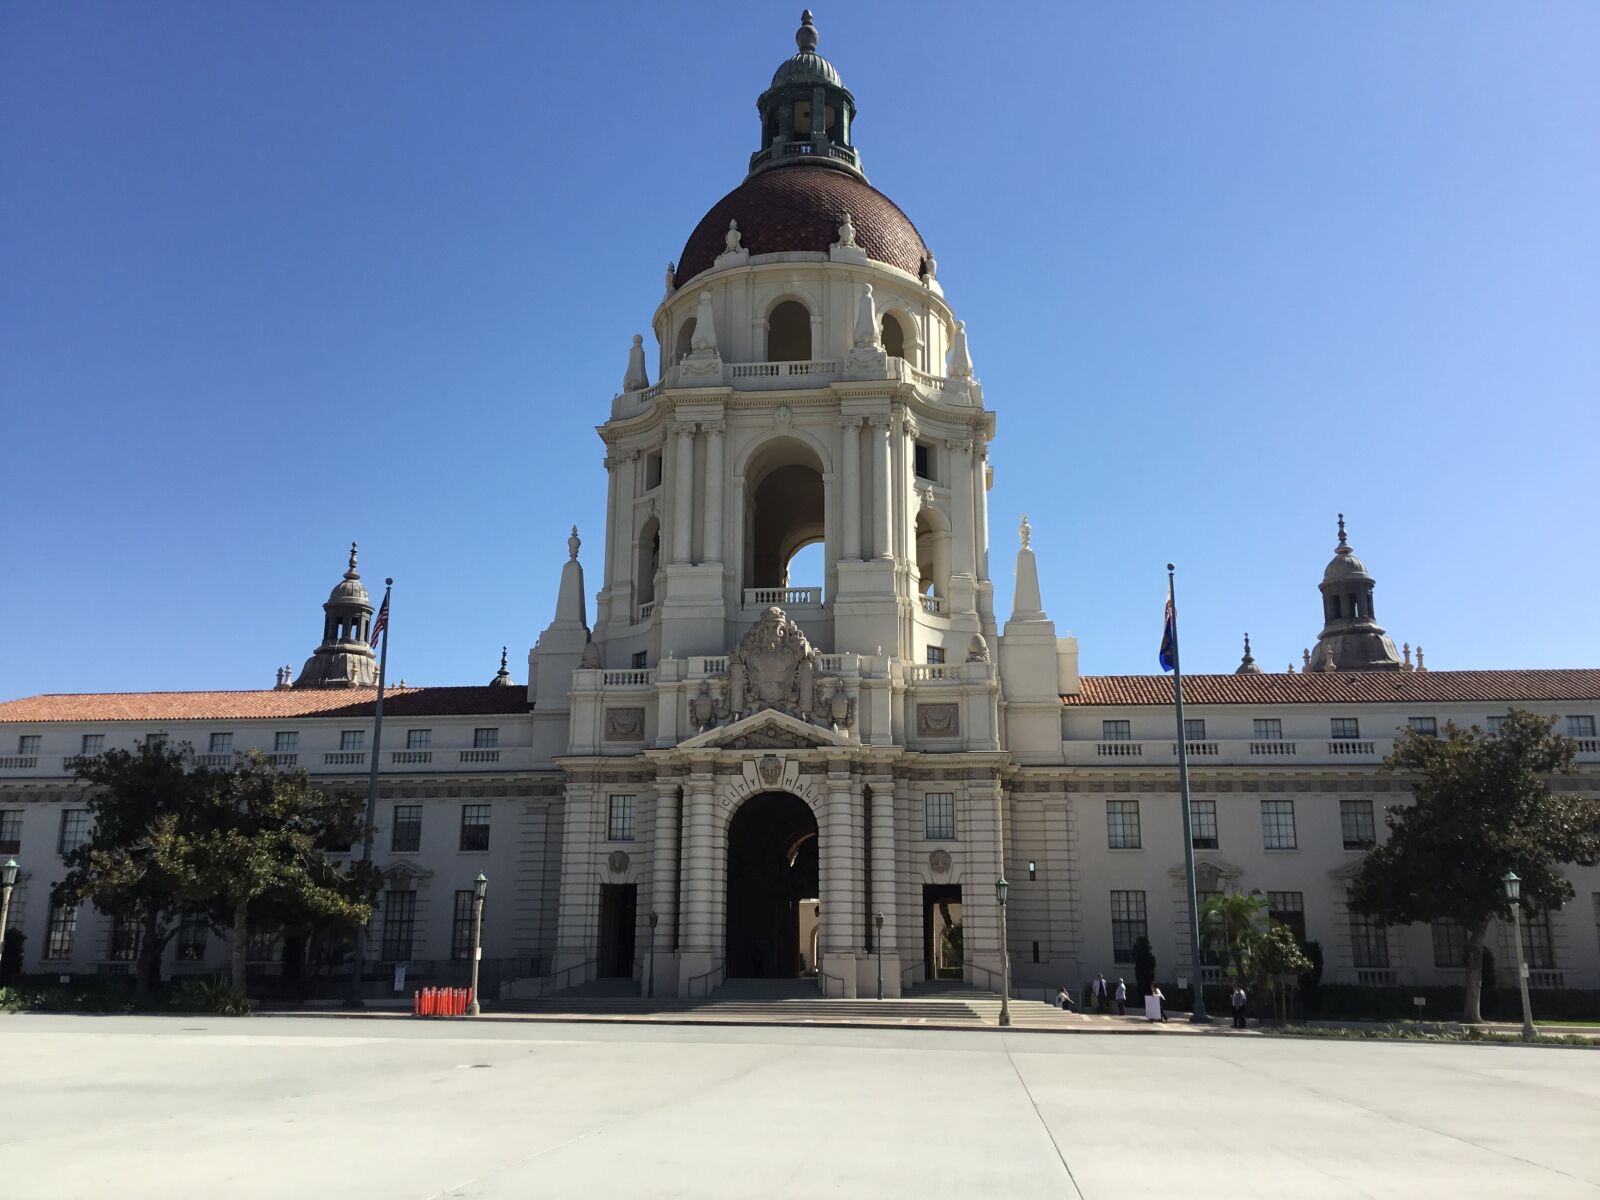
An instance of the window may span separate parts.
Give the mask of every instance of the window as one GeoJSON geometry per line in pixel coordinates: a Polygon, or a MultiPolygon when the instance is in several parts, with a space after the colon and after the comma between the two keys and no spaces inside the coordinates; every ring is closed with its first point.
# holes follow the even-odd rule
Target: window
{"type": "Polygon", "coordinates": [[[1550,916],[1547,912],[1530,915],[1519,909],[1519,916],[1522,926],[1522,932],[1527,964],[1531,970],[1556,970],[1550,916]]]}
{"type": "Polygon", "coordinates": [[[203,918],[191,914],[182,921],[176,936],[176,959],[180,962],[199,962],[204,960],[207,942],[208,928],[203,918]]]}
{"type": "Polygon", "coordinates": [[[1108,849],[1141,849],[1141,838],[1139,804],[1137,800],[1108,800],[1106,804],[1108,839],[1108,849]]]}
{"type": "Polygon", "coordinates": [[[279,964],[283,961],[284,939],[281,926],[274,922],[250,922],[247,933],[246,952],[247,963],[279,964]]]}
{"type": "Polygon", "coordinates": [[[168,739],[168,735],[162,731],[155,733],[148,733],[145,737],[145,745],[152,748],[159,748],[164,747],[168,739]]]}
{"type": "Polygon", "coordinates": [[[1458,922],[1450,919],[1442,919],[1432,923],[1431,930],[1434,966],[1441,969],[1464,969],[1467,961],[1467,937],[1465,927],[1458,922]]]}
{"type": "Polygon", "coordinates": [[[1253,720],[1253,739],[1258,740],[1283,740],[1282,723],[1280,719],[1262,719],[1258,718],[1253,720]]]}
{"type": "Polygon", "coordinates": [[[420,851],[422,812],[422,806],[417,804],[395,804],[393,810],[393,820],[391,840],[391,851],[398,853],[415,853],[420,851]]]}
{"type": "Polygon", "coordinates": [[[927,663],[931,665],[943,665],[946,661],[946,657],[945,648],[938,646],[927,646],[926,651],[927,663]]]}
{"type": "Polygon", "coordinates": [[[1109,893],[1112,923],[1113,957],[1116,964],[1131,964],[1134,960],[1134,944],[1139,938],[1147,937],[1146,898],[1144,891],[1120,891],[1114,890],[1109,893]]]}
{"type": "Polygon", "coordinates": [[[1412,717],[1407,719],[1409,728],[1419,735],[1433,737],[1437,736],[1437,720],[1433,717],[1412,717]]]}
{"type": "Polygon", "coordinates": [[[364,748],[364,730],[345,730],[340,733],[340,752],[361,752],[364,748]]]}
{"type": "Polygon", "coordinates": [[[1114,741],[1131,741],[1131,722],[1127,720],[1102,720],[1102,740],[1107,742],[1114,741]]]}
{"type": "Polygon", "coordinates": [[[1387,968],[1390,964],[1386,929],[1377,923],[1375,919],[1352,911],[1349,916],[1352,951],[1352,965],[1357,968],[1387,968]]]}
{"type": "Polygon", "coordinates": [[[1206,740],[1206,724],[1205,719],[1185,718],[1183,723],[1184,739],[1190,742],[1206,740]]]}
{"type": "Polygon", "coordinates": [[[112,919],[111,933],[108,951],[108,960],[114,962],[133,962],[138,959],[143,930],[139,921],[117,916],[112,919]]]}
{"type": "Polygon", "coordinates": [[[1191,832],[1193,849],[1215,849],[1219,847],[1216,800],[1208,799],[1191,799],[1191,832]]]}
{"type": "Polygon", "coordinates": [[[21,836],[22,810],[18,809],[0,810],[0,854],[13,855],[21,852],[21,836]]]}
{"type": "Polygon", "coordinates": [[[463,851],[485,851],[489,849],[490,820],[490,806],[486,804],[469,804],[463,806],[459,849],[463,851]]]}
{"type": "Polygon", "coordinates": [[[1261,805],[1261,815],[1263,831],[1263,844],[1265,849],[1292,850],[1297,848],[1294,806],[1293,800],[1262,800],[1261,805]]]}
{"type": "Polygon", "coordinates": [[[62,811],[58,843],[58,853],[65,856],[89,840],[90,832],[90,812],[86,809],[70,809],[62,811]]]}
{"type": "Polygon", "coordinates": [[[481,727],[474,730],[473,741],[473,747],[477,749],[490,749],[498,747],[498,735],[499,731],[497,727],[481,727]]]}
{"type": "Polygon", "coordinates": [[[1330,736],[1336,740],[1354,740],[1359,739],[1359,720],[1355,718],[1332,718],[1330,736]]]}
{"type": "Polygon", "coordinates": [[[663,457],[661,451],[652,451],[645,458],[645,491],[651,490],[661,485],[663,474],[663,457]]]}
{"type": "Polygon", "coordinates": [[[608,801],[608,840],[632,840],[634,835],[635,796],[631,795],[611,795],[608,801]]]}
{"type": "Polygon", "coordinates": [[[1372,800],[1365,798],[1346,798],[1340,800],[1340,810],[1344,849],[1365,849],[1375,844],[1375,821],[1372,800]]]}
{"type": "Polygon", "coordinates": [[[893,314],[883,313],[880,322],[881,339],[886,354],[891,357],[905,358],[904,332],[900,323],[893,314]]]}
{"type": "Polygon", "coordinates": [[[1027,864],[1028,881],[1037,881],[1037,866],[1035,860],[1029,860],[1027,864]]]}
{"type": "Polygon", "coordinates": [[[1594,738],[1596,734],[1596,718],[1592,715],[1569,715],[1566,719],[1566,728],[1567,736],[1573,738],[1594,738]]]}
{"type": "Polygon", "coordinates": [[[80,753],[85,756],[93,756],[103,753],[104,749],[105,734],[85,734],[81,736],[80,753]]]}
{"type": "Polygon", "coordinates": [[[808,361],[812,358],[811,316],[809,310],[798,301],[786,300],[775,306],[768,315],[767,358],[768,362],[793,361],[808,361]]]}
{"type": "Polygon", "coordinates": [[[1303,946],[1306,941],[1306,927],[1304,909],[1304,897],[1302,892],[1281,891],[1267,893],[1269,918],[1287,927],[1292,931],[1297,942],[1303,946]]]}
{"type": "Polygon", "coordinates": [[[914,455],[914,469],[916,477],[929,480],[934,480],[932,447],[926,442],[919,441],[915,444],[914,455]]]}
{"type": "Polygon", "coordinates": [[[211,754],[225,754],[231,752],[233,735],[228,732],[220,733],[214,732],[209,735],[208,749],[211,754]]]}
{"type": "Polygon", "coordinates": [[[1212,967],[1219,967],[1223,966],[1222,955],[1214,944],[1206,935],[1205,916],[1208,903],[1223,896],[1224,892],[1196,890],[1196,911],[1200,922],[1201,942],[1201,961],[1203,966],[1212,967]]]}
{"type": "Polygon", "coordinates": [[[62,960],[71,958],[76,925],[77,906],[53,901],[50,910],[44,958],[50,960],[62,960]]]}
{"type": "Polygon", "coordinates": [[[298,743],[298,731],[279,731],[274,734],[274,753],[293,753],[297,751],[298,743]]]}
{"type": "Polygon", "coordinates": [[[632,669],[646,669],[648,665],[648,651],[638,651],[633,653],[631,660],[632,669]]]}
{"type": "Polygon", "coordinates": [[[415,751],[428,750],[431,745],[431,729],[408,729],[406,735],[406,749],[415,751]]]}
{"type": "Polygon", "coordinates": [[[411,959],[414,934],[416,893],[408,891],[390,891],[385,894],[383,905],[382,961],[401,962],[411,959]]]}
{"type": "Polygon", "coordinates": [[[930,793],[925,796],[925,838],[929,840],[953,840],[955,836],[954,817],[954,798],[952,793],[930,793]]]}
{"type": "Polygon", "coordinates": [[[1486,718],[1486,731],[1494,736],[1500,734],[1507,718],[1505,715],[1493,715],[1486,718]]]}
{"type": "Polygon", "coordinates": [[[17,754],[22,755],[36,755],[40,752],[41,735],[21,735],[18,739],[18,747],[17,754]]]}
{"type": "Polygon", "coordinates": [[[457,960],[470,960],[472,945],[473,909],[475,893],[473,889],[455,890],[453,904],[451,950],[451,958],[457,960]]]}

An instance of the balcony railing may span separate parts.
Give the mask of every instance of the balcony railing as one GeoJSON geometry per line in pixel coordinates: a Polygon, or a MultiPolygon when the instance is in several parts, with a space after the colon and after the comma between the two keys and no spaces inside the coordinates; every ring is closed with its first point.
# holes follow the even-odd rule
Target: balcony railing
{"type": "Polygon", "coordinates": [[[768,147],[753,154],[748,169],[753,170],[759,166],[793,157],[814,156],[833,158],[859,168],[859,157],[854,148],[830,143],[823,143],[820,148],[811,141],[791,141],[768,147]]]}
{"type": "Polygon", "coordinates": [[[331,766],[354,766],[365,765],[366,755],[365,751],[324,752],[324,765],[331,766]]]}
{"type": "Polygon", "coordinates": [[[235,757],[232,751],[225,752],[205,753],[195,755],[195,764],[202,767],[227,767],[233,764],[235,757]]]}
{"type": "Polygon", "coordinates": [[[948,667],[944,664],[908,664],[907,669],[907,677],[909,681],[916,682],[920,681],[941,680],[948,678],[948,667]]]}
{"type": "MultiPolygon", "coordinates": [[[[1189,741],[1185,743],[1186,752],[1189,757],[1216,757],[1219,753],[1219,744],[1215,741],[1189,741]]],[[[1176,755],[1179,749],[1175,741],[1171,746],[1171,753],[1176,755]]]]}
{"type": "Polygon", "coordinates": [[[462,763],[493,763],[498,762],[500,752],[498,748],[475,748],[473,749],[463,749],[458,752],[458,761],[462,763]]]}
{"type": "Polygon", "coordinates": [[[1561,989],[1565,987],[1565,975],[1561,970],[1529,970],[1529,981],[1530,987],[1538,989],[1561,989]]]}
{"type": "Polygon", "coordinates": [[[1249,743],[1249,751],[1252,756],[1261,757],[1271,757],[1294,756],[1297,752],[1297,743],[1292,741],[1269,740],[1267,741],[1253,741],[1249,743]]]}
{"type": "Polygon", "coordinates": [[[76,754],[62,757],[62,771],[68,773],[74,773],[81,767],[89,766],[101,756],[94,754],[76,754]]]}
{"type": "Polygon", "coordinates": [[[1364,755],[1369,756],[1375,754],[1375,742],[1369,741],[1342,739],[1335,739],[1328,742],[1327,746],[1329,755],[1341,756],[1364,755]]]}
{"type": "Polygon", "coordinates": [[[635,619],[636,623],[643,623],[649,620],[652,616],[656,606],[656,602],[652,600],[636,606],[635,619]]]}
{"type": "Polygon", "coordinates": [[[822,589],[818,587],[787,587],[783,588],[744,588],[743,601],[744,607],[762,607],[775,605],[783,608],[800,607],[820,607],[822,603],[822,589]]]}
{"type": "Polygon", "coordinates": [[[1600,753],[1600,738],[1576,738],[1576,748],[1578,753],[1591,754],[1600,753]]]}
{"type": "Polygon", "coordinates": [[[1104,757],[1139,757],[1143,755],[1144,746],[1142,742],[1128,741],[1103,741],[1097,744],[1097,756],[1104,757]]]}
{"type": "Polygon", "coordinates": [[[652,683],[653,670],[647,669],[607,670],[602,672],[602,687],[628,687],[647,686],[652,683]]]}
{"type": "Polygon", "coordinates": [[[1358,968],[1355,972],[1357,984],[1363,986],[1392,986],[1396,981],[1396,971],[1391,968],[1358,968]]]}
{"type": "Polygon", "coordinates": [[[842,367],[838,360],[813,360],[811,361],[739,363],[727,365],[728,378],[737,390],[756,390],[815,387],[836,381],[842,367]]]}
{"type": "Polygon", "coordinates": [[[431,763],[432,755],[431,750],[397,750],[391,752],[391,764],[426,764],[431,763]]]}
{"type": "Polygon", "coordinates": [[[0,757],[0,769],[17,770],[37,768],[38,755],[17,755],[0,757]]]}
{"type": "Polygon", "coordinates": [[[919,597],[921,609],[925,613],[932,615],[944,615],[946,610],[945,598],[930,594],[919,597]]]}
{"type": "Polygon", "coordinates": [[[293,767],[298,764],[298,752],[273,752],[266,755],[273,765],[280,767],[293,767]]]}

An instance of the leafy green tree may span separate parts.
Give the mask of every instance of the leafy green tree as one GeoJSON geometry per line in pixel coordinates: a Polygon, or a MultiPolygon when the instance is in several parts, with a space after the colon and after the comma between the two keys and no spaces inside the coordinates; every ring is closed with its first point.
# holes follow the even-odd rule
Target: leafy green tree
{"type": "Polygon", "coordinates": [[[1258,937],[1263,931],[1267,902],[1257,890],[1249,893],[1231,892],[1211,897],[1202,905],[1200,927],[1205,944],[1219,955],[1227,957],[1227,974],[1244,982],[1252,979],[1252,954],[1258,937]]]}
{"type": "Polygon", "coordinates": [[[1255,936],[1250,955],[1256,972],[1255,983],[1267,987],[1273,998],[1273,1008],[1275,1015],[1281,1013],[1283,976],[1298,975],[1313,968],[1312,961],[1298,943],[1291,928],[1279,922],[1271,921],[1266,931],[1255,936]]]}
{"type": "Polygon", "coordinates": [[[1575,743],[1553,732],[1554,718],[1512,709],[1496,734],[1447,724],[1442,737],[1427,737],[1406,729],[1397,738],[1384,769],[1409,777],[1414,803],[1387,810],[1388,840],[1367,852],[1351,887],[1351,909],[1390,924],[1455,920],[1465,929],[1467,940],[1464,1021],[1480,1022],[1482,953],[1489,922],[1513,916],[1501,881],[1509,870],[1521,876],[1521,908],[1530,914],[1557,908],[1575,894],[1560,868],[1565,864],[1593,865],[1600,860],[1600,801],[1550,789],[1550,776],[1571,772],[1575,743]]]}

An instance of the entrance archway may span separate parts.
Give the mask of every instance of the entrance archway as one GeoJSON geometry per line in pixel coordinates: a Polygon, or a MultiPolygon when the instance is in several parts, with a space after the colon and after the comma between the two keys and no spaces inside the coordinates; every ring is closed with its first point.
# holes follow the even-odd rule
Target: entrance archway
{"type": "Polygon", "coordinates": [[[732,817],[728,832],[726,975],[731,978],[794,978],[815,970],[809,938],[819,886],[818,825],[808,804],[792,793],[764,793],[749,798],[732,817]],[[802,925],[808,934],[802,940],[802,925]]]}

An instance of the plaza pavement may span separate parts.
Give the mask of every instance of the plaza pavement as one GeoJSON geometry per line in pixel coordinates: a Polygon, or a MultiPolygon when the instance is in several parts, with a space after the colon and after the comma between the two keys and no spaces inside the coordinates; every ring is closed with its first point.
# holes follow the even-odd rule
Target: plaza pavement
{"type": "Polygon", "coordinates": [[[33,1198],[355,1198],[971,1196],[1198,1197],[1600,1197],[1600,1052],[1543,1047],[1331,1042],[1247,1037],[1054,1036],[1024,1032],[523,1022],[12,1015],[0,1018],[0,1195],[33,1198]]]}

